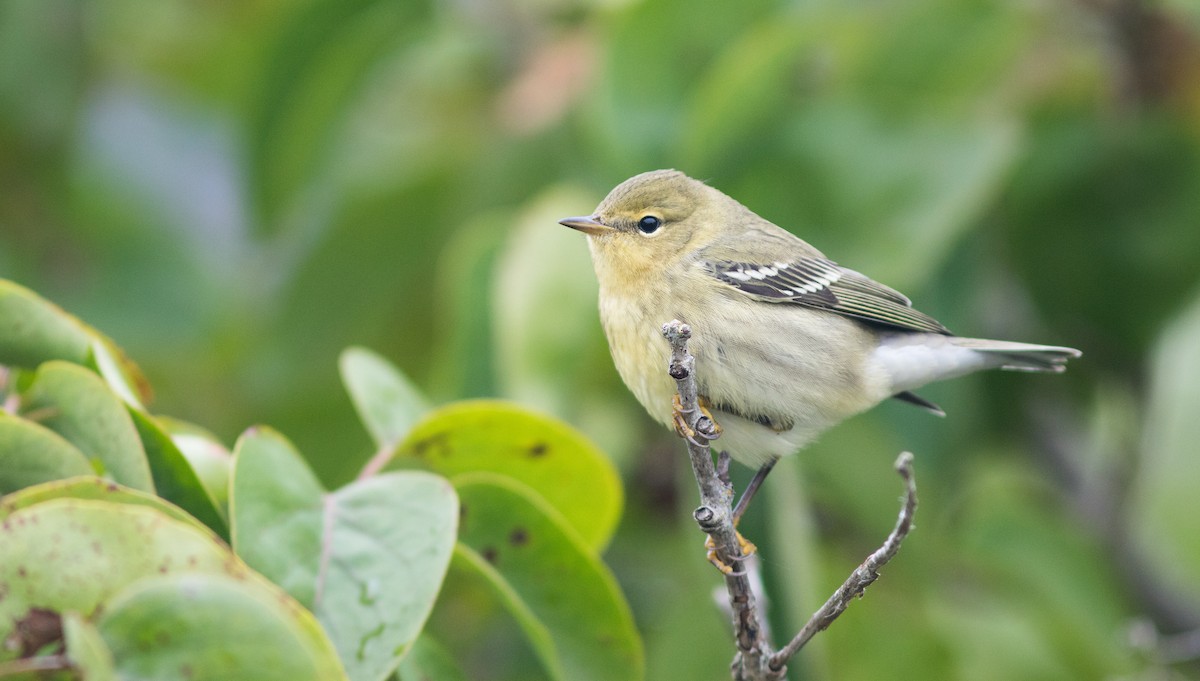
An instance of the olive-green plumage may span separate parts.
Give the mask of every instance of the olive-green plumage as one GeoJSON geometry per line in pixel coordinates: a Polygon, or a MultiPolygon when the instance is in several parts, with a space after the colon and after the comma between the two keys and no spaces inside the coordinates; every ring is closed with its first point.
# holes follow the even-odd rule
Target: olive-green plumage
{"type": "Polygon", "coordinates": [[[1068,348],[955,337],[933,318],[914,310],[904,295],[831,261],[813,247],[710,186],[669,169],[636,175],[613,189],[591,216],[565,219],[561,223],[586,233],[600,287],[600,315],[617,369],[630,390],[655,419],[670,425],[674,384],[665,371],[668,348],[661,335],[662,324],[676,318],[692,326],[698,388],[724,431],[720,442],[738,461],[760,466],[803,447],[825,429],[894,395],[939,411],[909,392],[927,383],[989,368],[1060,372],[1066,360],[1081,353],[1068,348]]]}

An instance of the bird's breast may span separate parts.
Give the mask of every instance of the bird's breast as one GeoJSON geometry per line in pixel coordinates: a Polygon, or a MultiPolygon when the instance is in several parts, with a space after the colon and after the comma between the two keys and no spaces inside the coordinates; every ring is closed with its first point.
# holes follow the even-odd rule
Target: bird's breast
{"type": "Polygon", "coordinates": [[[655,420],[668,425],[671,421],[671,408],[674,385],[666,371],[669,354],[669,346],[661,334],[662,325],[681,316],[665,301],[638,293],[606,291],[602,286],[600,300],[600,316],[616,369],[628,388],[655,420]]]}
{"type": "Polygon", "coordinates": [[[637,285],[601,278],[600,313],[616,368],[630,390],[656,421],[669,425],[675,384],[666,372],[670,348],[660,333],[663,324],[676,318],[692,326],[690,350],[696,359],[695,373],[700,393],[725,414],[714,414],[731,426],[716,446],[728,449],[737,459],[754,464],[795,451],[831,425],[865,409],[888,396],[860,360],[875,342],[875,335],[856,322],[825,312],[792,305],[759,302],[710,281],[687,281],[688,272],[678,280],[662,279],[637,285]]]}

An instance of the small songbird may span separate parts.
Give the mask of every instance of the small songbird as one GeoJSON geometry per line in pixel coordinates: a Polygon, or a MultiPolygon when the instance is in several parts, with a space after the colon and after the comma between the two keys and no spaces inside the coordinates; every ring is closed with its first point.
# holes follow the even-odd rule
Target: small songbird
{"type": "Polygon", "coordinates": [[[559,223],[586,233],[599,287],[599,312],[617,370],[628,387],[653,418],[669,426],[677,422],[672,408],[675,384],[665,370],[669,349],[660,332],[663,324],[676,318],[690,325],[700,400],[723,430],[718,445],[741,463],[761,468],[758,483],[778,458],[797,451],[830,427],[893,396],[942,415],[941,409],[911,392],[925,384],[991,368],[1039,372],[1062,372],[1066,361],[1082,354],[1071,348],[959,337],[931,317],[914,309],[906,296],[853,270],[840,266],[803,240],[759,216],[729,196],[676,170],[658,170],[637,175],[616,186],[590,216],[565,218],[559,223]]]}

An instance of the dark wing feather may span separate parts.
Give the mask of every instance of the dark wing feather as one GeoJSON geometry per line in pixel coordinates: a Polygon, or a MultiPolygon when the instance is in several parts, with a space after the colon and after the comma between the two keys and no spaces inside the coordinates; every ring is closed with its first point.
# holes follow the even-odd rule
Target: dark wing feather
{"type": "Polygon", "coordinates": [[[950,334],[948,329],[931,317],[912,308],[910,300],[898,292],[852,270],[841,267],[832,261],[817,257],[799,257],[786,262],[777,262],[767,265],[727,261],[705,262],[703,266],[711,276],[761,301],[773,303],[788,303],[826,310],[872,323],[910,331],[950,334]]]}

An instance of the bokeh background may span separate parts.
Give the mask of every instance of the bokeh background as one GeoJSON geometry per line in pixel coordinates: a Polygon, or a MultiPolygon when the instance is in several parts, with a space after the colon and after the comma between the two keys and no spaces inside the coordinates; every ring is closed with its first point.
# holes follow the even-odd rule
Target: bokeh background
{"type": "MultiPolygon", "coordinates": [[[[112,336],[141,365],[158,394],[153,409],[205,425],[230,443],[245,426],[266,422],[290,435],[329,484],[347,481],[373,452],[336,375],[337,353],[355,343],[387,355],[438,402],[478,396],[510,398],[560,416],[592,436],[621,468],[629,500],[620,534],[607,554],[645,636],[649,679],[723,679],[733,647],[709,592],[717,583],[689,514],[696,498],[679,442],[645,417],[612,370],[595,311],[596,288],[582,237],[555,224],[558,217],[588,213],[610,187],[641,170],[672,166],[704,179],[848,265],[908,293],[920,307],[961,333],[1069,345],[1085,351],[1064,376],[978,375],[922,391],[950,414],[944,421],[897,402],[850,421],[777,469],[742,529],[761,546],[776,638],[790,634],[892,527],[901,486],[890,467],[899,450],[915,451],[921,502],[917,529],[879,583],[791,666],[793,679],[1200,679],[1200,310],[1200,5],[1190,0],[934,0],[696,3],[692,0],[154,0],[7,0],[0,4],[0,275],[33,288],[112,336]]],[[[500,608],[480,595],[436,612],[432,626],[475,679],[540,679],[535,659],[500,608]]]]}

